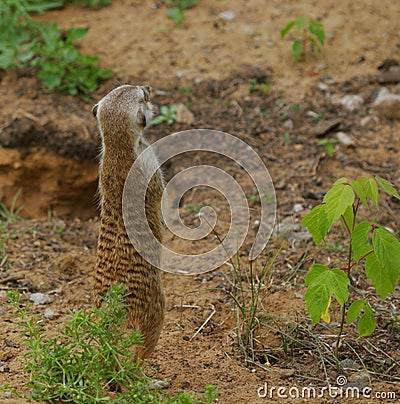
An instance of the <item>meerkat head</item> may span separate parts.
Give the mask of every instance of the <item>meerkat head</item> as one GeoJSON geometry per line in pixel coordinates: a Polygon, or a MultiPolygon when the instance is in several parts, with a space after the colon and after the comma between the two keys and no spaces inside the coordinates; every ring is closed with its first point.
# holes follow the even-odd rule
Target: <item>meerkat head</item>
{"type": "MultiPolygon", "coordinates": [[[[128,133],[132,136],[135,144],[136,145],[143,133],[143,129],[149,124],[153,114],[153,108],[150,102],[150,86],[140,86],[122,85],[113,90],[104,97],[92,108],[92,112],[98,122],[103,142],[106,140],[104,136],[122,136],[128,133]]],[[[108,139],[112,142],[118,139],[108,139]]]]}

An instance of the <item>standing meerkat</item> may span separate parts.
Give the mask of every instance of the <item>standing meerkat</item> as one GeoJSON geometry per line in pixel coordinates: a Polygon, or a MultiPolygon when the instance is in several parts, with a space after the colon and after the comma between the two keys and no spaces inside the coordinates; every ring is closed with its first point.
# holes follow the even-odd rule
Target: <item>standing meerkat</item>
{"type": "MultiPolygon", "coordinates": [[[[122,203],[125,181],[131,167],[140,153],[149,146],[143,137],[144,129],[152,117],[152,107],[149,96],[150,88],[146,86],[123,85],[111,91],[93,107],[92,112],[97,119],[102,141],[102,148],[99,167],[100,221],[100,232],[98,240],[96,265],[94,275],[94,297],[96,306],[98,307],[112,284],[123,284],[127,293],[128,327],[134,331],[139,331],[143,337],[143,346],[138,350],[137,357],[143,359],[148,358],[154,349],[159,338],[164,318],[165,300],[163,292],[160,270],[146,261],[135,249],[130,241],[124,224],[122,203]]],[[[148,185],[145,204],[148,224],[158,241],[162,242],[163,229],[161,209],[161,201],[164,187],[160,170],[158,168],[148,185]]],[[[149,166],[159,165],[154,153],[148,153],[149,166]]],[[[128,220],[135,225],[135,217],[133,213],[128,220]]],[[[137,187],[142,183],[138,180],[137,187]]]]}

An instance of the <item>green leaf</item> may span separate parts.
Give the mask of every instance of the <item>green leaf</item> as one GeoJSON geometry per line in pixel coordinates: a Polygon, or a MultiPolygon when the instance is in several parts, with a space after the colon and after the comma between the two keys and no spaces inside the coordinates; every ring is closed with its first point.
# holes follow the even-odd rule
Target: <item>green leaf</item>
{"type": "Polygon", "coordinates": [[[392,275],[388,269],[381,265],[381,264],[377,257],[375,251],[366,257],[365,270],[367,276],[371,281],[376,290],[377,294],[384,300],[388,294],[393,292],[396,282],[393,281],[392,275]]]}
{"type": "Polygon", "coordinates": [[[354,321],[356,320],[365,304],[364,300],[357,300],[352,303],[348,309],[347,314],[347,325],[349,325],[354,321]]]}
{"type": "Polygon", "coordinates": [[[280,31],[281,39],[283,39],[288,33],[296,24],[296,21],[294,20],[290,22],[280,31]]]}
{"type": "Polygon", "coordinates": [[[327,193],[324,198],[325,206],[325,211],[327,216],[329,228],[336,222],[349,206],[353,204],[354,200],[354,192],[351,186],[347,182],[347,178],[342,178],[337,180],[332,187],[327,193]]]}
{"type": "Polygon", "coordinates": [[[374,331],[376,327],[376,324],[374,314],[367,301],[364,305],[364,312],[360,319],[359,318],[358,327],[358,334],[363,337],[371,335],[374,331]]]}
{"type": "Polygon", "coordinates": [[[390,182],[378,176],[375,176],[375,179],[384,190],[387,193],[391,196],[392,196],[400,200],[400,196],[398,192],[390,182]]]}
{"type": "Polygon", "coordinates": [[[372,228],[370,223],[366,221],[363,221],[356,226],[352,233],[351,238],[351,245],[353,250],[353,254],[354,260],[358,262],[363,256],[371,250],[371,246],[367,242],[368,236],[372,228]]]}
{"type": "Polygon", "coordinates": [[[345,271],[338,269],[331,269],[328,279],[332,286],[332,292],[335,296],[338,303],[342,306],[347,302],[348,298],[348,285],[351,283],[345,271]]]}
{"type": "Polygon", "coordinates": [[[361,184],[360,178],[356,181],[351,181],[351,185],[363,204],[366,208],[369,208],[368,204],[367,195],[362,183],[361,184]]]}
{"type": "Polygon", "coordinates": [[[348,290],[349,280],[346,274],[342,271],[338,269],[329,270],[327,267],[319,264],[314,264],[310,269],[306,277],[305,284],[308,288],[305,295],[306,307],[309,314],[312,320],[313,325],[317,323],[326,312],[329,305],[333,293],[341,306],[348,300],[348,290]]]}
{"type": "MultiPolygon", "coordinates": [[[[346,223],[351,233],[352,230],[354,225],[355,217],[353,209],[353,205],[349,205],[342,216],[342,221],[346,223]]],[[[345,226],[347,232],[347,228],[343,222],[344,227],[345,226]]]]}
{"type": "Polygon", "coordinates": [[[166,117],[162,115],[160,115],[156,117],[150,122],[150,125],[154,125],[152,126],[158,125],[164,122],[165,120],[166,122],[166,117]]]}
{"type": "Polygon", "coordinates": [[[312,36],[308,36],[308,40],[314,45],[317,51],[317,53],[321,53],[322,48],[320,43],[313,37],[312,36]]]}
{"type": "Polygon", "coordinates": [[[378,200],[378,188],[375,179],[372,177],[367,178],[363,177],[361,177],[362,179],[363,185],[366,190],[367,195],[372,201],[377,209],[379,209],[378,200]]]}
{"type": "Polygon", "coordinates": [[[33,4],[36,3],[30,4],[24,4],[24,7],[26,11],[30,13],[35,12],[41,13],[45,11],[50,9],[62,7],[64,3],[62,0],[56,0],[52,1],[42,2],[37,1],[35,2],[39,4],[33,4]]]}
{"type": "Polygon", "coordinates": [[[307,273],[305,284],[308,288],[305,294],[306,308],[311,318],[313,326],[314,325],[319,322],[321,318],[324,314],[329,304],[332,293],[329,285],[322,284],[318,281],[326,275],[329,271],[328,267],[318,264],[314,264],[307,273]]]}
{"type": "Polygon", "coordinates": [[[310,33],[314,35],[318,40],[322,48],[324,45],[325,39],[325,35],[324,28],[323,24],[315,20],[312,20],[309,25],[308,29],[310,33]]]}
{"type": "Polygon", "coordinates": [[[183,12],[180,8],[176,7],[175,7],[168,10],[167,9],[167,14],[168,18],[169,18],[176,22],[178,26],[182,25],[185,19],[184,13],[183,12]]]}
{"type": "Polygon", "coordinates": [[[303,46],[303,41],[299,40],[295,40],[293,43],[292,48],[293,57],[296,62],[298,62],[300,58],[302,52],[303,46]]]}
{"type": "Polygon", "coordinates": [[[309,270],[306,276],[305,282],[305,286],[312,286],[313,283],[318,283],[321,276],[322,276],[329,271],[329,268],[321,264],[314,264],[309,270]]]}
{"type": "Polygon", "coordinates": [[[298,31],[300,31],[305,28],[308,23],[309,19],[310,18],[303,16],[299,16],[295,21],[297,28],[298,31]]]}
{"type": "Polygon", "coordinates": [[[47,88],[51,89],[59,87],[61,84],[61,78],[59,74],[55,73],[50,73],[42,71],[39,73],[39,77],[47,88]]]}
{"type": "Polygon", "coordinates": [[[400,243],[389,231],[382,227],[377,227],[373,233],[372,240],[376,255],[380,263],[388,272],[394,285],[396,284],[400,273],[400,243]]]}
{"type": "Polygon", "coordinates": [[[71,43],[75,42],[77,40],[82,38],[88,33],[89,29],[90,28],[71,28],[67,30],[66,35],[66,42],[71,43]]]}
{"type": "Polygon", "coordinates": [[[302,227],[307,227],[309,231],[312,235],[315,243],[319,246],[329,231],[330,227],[329,228],[325,210],[325,206],[326,205],[322,204],[315,207],[303,218],[302,223],[302,227]]]}

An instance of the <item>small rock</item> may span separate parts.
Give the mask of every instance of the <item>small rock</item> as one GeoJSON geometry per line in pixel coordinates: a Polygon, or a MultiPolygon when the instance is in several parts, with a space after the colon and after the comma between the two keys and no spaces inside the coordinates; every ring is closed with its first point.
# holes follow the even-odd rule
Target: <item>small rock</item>
{"type": "Polygon", "coordinates": [[[321,137],[325,135],[335,128],[342,122],[342,118],[336,118],[334,119],[326,120],[322,120],[317,123],[313,128],[312,131],[312,135],[319,137],[321,137]]]}
{"type": "Polygon", "coordinates": [[[276,46],[276,42],[272,40],[270,40],[266,42],[267,47],[272,48],[276,46]]]}
{"type": "Polygon", "coordinates": [[[353,139],[348,135],[344,132],[338,132],[337,134],[336,132],[336,137],[340,143],[341,143],[346,146],[353,146],[355,143],[353,139]]]}
{"type": "Polygon", "coordinates": [[[167,92],[163,90],[157,89],[156,91],[155,89],[155,94],[159,96],[166,96],[167,94],[167,92]]]}
{"type": "Polygon", "coordinates": [[[318,119],[319,115],[320,116],[317,112],[310,110],[306,112],[306,115],[313,118],[314,119],[318,119]]]}
{"type": "Polygon", "coordinates": [[[278,224],[275,229],[275,236],[280,236],[289,241],[290,242],[299,242],[308,240],[312,239],[312,235],[298,223],[294,223],[292,217],[287,217],[278,224]]]}
{"type": "Polygon", "coordinates": [[[372,112],[377,115],[383,117],[391,119],[400,119],[400,95],[394,94],[389,92],[386,88],[382,88],[372,106],[372,112]]]}
{"type": "Polygon", "coordinates": [[[176,121],[180,123],[191,124],[194,120],[194,116],[192,112],[183,104],[178,104],[176,107],[176,121]]]}
{"type": "Polygon", "coordinates": [[[303,204],[297,203],[294,206],[293,211],[294,213],[298,213],[303,211],[304,209],[305,208],[301,205],[303,204]]]}
{"type": "Polygon", "coordinates": [[[323,83],[318,83],[317,85],[317,89],[323,92],[329,92],[329,86],[327,84],[323,83]]]}
{"type": "Polygon", "coordinates": [[[44,304],[50,300],[49,295],[42,293],[32,293],[29,299],[35,304],[44,304]]]}
{"type": "Polygon", "coordinates": [[[377,123],[379,120],[376,116],[372,115],[368,115],[360,120],[360,125],[364,127],[367,127],[372,125],[373,124],[377,123]]]}
{"type": "Polygon", "coordinates": [[[235,19],[235,15],[234,11],[230,10],[225,10],[227,11],[224,11],[219,14],[219,18],[220,18],[227,21],[233,21],[235,19]]]}
{"type": "Polygon", "coordinates": [[[290,378],[291,377],[296,373],[295,369],[280,369],[279,372],[279,377],[282,379],[290,378]]]}
{"type": "Polygon", "coordinates": [[[48,308],[46,308],[44,312],[44,317],[51,320],[54,318],[54,311],[52,309],[48,308]]]}
{"type": "Polygon", "coordinates": [[[283,127],[290,130],[294,128],[294,124],[292,120],[290,119],[286,120],[283,124],[283,127]]]}
{"type": "Polygon", "coordinates": [[[7,391],[3,393],[3,397],[6,399],[8,399],[12,397],[12,393],[8,391],[7,391]]]}
{"type": "Polygon", "coordinates": [[[355,373],[349,376],[348,381],[351,383],[369,382],[369,375],[367,371],[366,370],[362,370],[360,371],[355,373]]]}
{"type": "Polygon", "coordinates": [[[355,110],[356,109],[360,106],[364,104],[364,100],[362,96],[358,95],[345,95],[340,101],[341,105],[345,107],[347,109],[351,111],[355,110]]]}
{"type": "Polygon", "coordinates": [[[375,101],[379,100],[379,99],[388,95],[391,94],[390,90],[387,88],[386,87],[382,87],[379,91],[377,95],[376,96],[375,101]]]}
{"type": "Polygon", "coordinates": [[[340,361],[339,365],[342,370],[358,370],[359,368],[359,364],[354,361],[350,359],[345,359],[341,361],[340,361]]]}
{"type": "Polygon", "coordinates": [[[245,25],[243,29],[243,33],[247,36],[253,36],[254,34],[254,27],[251,25],[245,25]]]}
{"type": "Polygon", "coordinates": [[[185,74],[185,72],[183,71],[180,71],[176,72],[176,77],[178,78],[182,78],[185,74]]]}

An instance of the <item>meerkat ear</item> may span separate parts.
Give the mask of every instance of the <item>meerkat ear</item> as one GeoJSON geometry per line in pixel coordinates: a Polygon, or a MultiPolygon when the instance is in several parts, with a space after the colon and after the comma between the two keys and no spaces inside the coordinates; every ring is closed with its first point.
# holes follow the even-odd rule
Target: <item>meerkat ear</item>
{"type": "Polygon", "coordinates": [[[150,93],[151,89],[149,85],[148,87],[147,85],[145,86],[141,86],[141,90],[142,89],[144,94],[144,98],[146,102],[150,101],[150,93]]]}
{"type": "Polygon", "coordinates": [[[97,116],[98,104],[97,104],[93,106],[91,111],[92,111],[93,116],[96,118],[97,116]]]}

